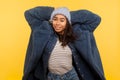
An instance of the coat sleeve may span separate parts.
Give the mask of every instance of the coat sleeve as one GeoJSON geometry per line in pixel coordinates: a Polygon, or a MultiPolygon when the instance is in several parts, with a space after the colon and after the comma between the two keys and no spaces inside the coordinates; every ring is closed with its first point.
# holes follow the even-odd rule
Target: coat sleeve
{"type": "Polygon", "coordinates": [[[26,66],[29,60],[30,55],[31,56],[33,49],[33,32],[34,32],[39,28],[40,30],[40,26],[46,19],[46,21],[49,20],[50,15],[53,9],[54,8],[50,7],[40,6],[42,7],[37,7],[27,10],[26,10],[24,14],[25,14],[25,17],[32,30],[31,33],[28,46],[25,59],[24,67],[24,71],[25,73],[26,66]]]}
{"type": "MultiPolygon", "coordinates": [[[[40,40],[45,42],[41,45],[45,44],[44,45],[46,44],[45,40],[41,40],[45,38],[48,37],[49,32],[48,34],[46,34],[46,37],[44,36],[44,38],[40,38],[44,35],[42,35],[44,33],[40,33],[38,32],[42,32],[37,30],[44,29],[46,29],[43,31],[47,32],[46,33],[48,32],[44,31],[47,30],[48,30],[48,27],[45,27],[49,25],[44,25],[44,22],[46,24],[49,19],[50,16],[53,9],[52,7],[47,7],[43,6],[45,7],[41,6],[43,7],[37,7],[27,10],[26,10],[24,14],[25,14],[25,17],[32,30],[31,33],[28,46],[25,58],[24,66],[24,70],[23,75],[24,73],[23,78],[23,80],[27,80],[26,79],[28,75],[30,70],[30,66],[32,65],[29,65],[33,63],[30,63],[32,56],[33,58],[33,53],[36,53],[34,52],[36,48],[34,46],[37,39],[40,43],[37,42],[36,45],[41,44],[40,40]],[[36,34],[40,34],[41,36],[41,37],[36,39],[36,34]]],[[[41,49],[41,46],[40,47],[41,49]]],[[[43,49],[43,46],[42,47],[43,49]]]]}
{"type": "Polygon", "coordinates": [[[35,28],[40,26],[43,21],[48,21],[52,12],[54,9],[53,7],[41,6],[37,6],[39,7],[32,8],[28,10],[26,10],[24,14],[26,19],[32,30],[36,29],[35,28]]]}
{"type": "Polygon", "coordinates": [[[94,13],[90,11],[86,10],[79,10],[75,11],[71,11],[71,19],[73,26],[75,24],[79,24],[80,25],[80,29],[83,30],[87,30],[91,32],[93,32],[100,23],[101,21],[101,17],[94,13]]]}

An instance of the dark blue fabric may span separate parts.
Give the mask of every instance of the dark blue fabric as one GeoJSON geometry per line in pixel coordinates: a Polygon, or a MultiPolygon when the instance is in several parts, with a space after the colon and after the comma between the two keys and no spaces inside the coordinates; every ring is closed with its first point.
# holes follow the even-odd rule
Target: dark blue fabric
{"type": "MultiPolygon", "coordinates": [[[[51,14],[54,9],[55,8],[51,7],[39,6],[41,7],[36,7],[29,10],[25,11],[25,17],[29,24],[31,28],[31,34],[28,47],[26,54],[24,69],[24,72],[22,80],[47,80],[48,68],[47,70],[48,64],[48,60],[52,50],[53,50],[54,46],[55,46],[57,37],[52,28],[51,24],[49,23],[49,19],[51,14]]],[[[70,43],[69,46],[71,48],[73,55],[73,64],[79,76],[79,78],[81,78],[84,80],[105,80],[104,72],[103,70],[101,61],[98,49],[97,48],[93,32],[99,24],[101,20],[101,18],[97,15],[87,10],[80,10],[76,11],[71,11],[71,18],[73,31],[74,31],[78,38],[74,43],[70,43]]]]}

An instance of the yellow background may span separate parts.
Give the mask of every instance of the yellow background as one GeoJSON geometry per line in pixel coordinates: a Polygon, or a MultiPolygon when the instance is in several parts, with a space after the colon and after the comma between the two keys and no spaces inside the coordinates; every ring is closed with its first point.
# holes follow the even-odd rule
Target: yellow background
{"type": "Polygon", "coordinates": [[[96,40],[100,53],[104,69],[106,78],[108,80],[120,80],[120,55],[120,11],[119,6],[120,8],[120,0],[1,0],[0,3],[0,80],[21,80],[23,73],[24,58],[25,58],[27,46],[28,44],[30,33],[30,29],[24,17],[24,11],[33,7],[38,6],[51,6],[55,7],[64,6],[68,7],[70,10],[85,9],[91,10],[91,11],[96,13],[102,17],[102,21],[98,28],[94,32],[96,40]]]}

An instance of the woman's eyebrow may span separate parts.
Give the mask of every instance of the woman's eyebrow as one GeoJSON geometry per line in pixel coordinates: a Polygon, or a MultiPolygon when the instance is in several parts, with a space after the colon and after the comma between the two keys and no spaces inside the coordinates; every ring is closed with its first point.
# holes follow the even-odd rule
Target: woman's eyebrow
{"type": "MultiPolygon", "coordinates": [[[[55,16],[54,18],[58,18],[58,17],[55,16]]],[[[64,18],[60,18],[61,19],[66,19],[64,18]]]]}

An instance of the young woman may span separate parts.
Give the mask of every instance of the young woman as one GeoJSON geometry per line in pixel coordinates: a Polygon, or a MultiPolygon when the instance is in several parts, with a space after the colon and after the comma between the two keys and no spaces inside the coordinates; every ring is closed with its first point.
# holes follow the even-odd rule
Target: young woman
{"type": "Polygon", "coordinates": [[[75,38],[75,36],[72,30],[71,24],[71,20],[69,19],[71,19],[69,11],[67,8],[61,7],[63,8],[59,8],[54,11],[53,12],[51,16],[51,20],[52,26],[54,30],[57,35],[57,41],[54,48],[53,49],[48,62],[48,70],[49,68],[48,79],[51,80],[61,80],[62,77],[65,80],[79,80],[78,76],[74,68],[73,69],[72,60],[72,52],[68,45],[68,43],[74,42],[75,38]]]}
{"type": "Polygon", "coordinates": [[[85,10],[78,11],[74,12],[74,11],[70,13],[70,11],[65,7],[61,7],[54,10],[53,9],[52,7],[36,7],[38,8],[31,9],[25,12],[25,15],[26,19],[31,27],[32,30],[29,44],[28,48],[25,62],[23,80],[105,80],[101,62],[98,50],[97,49],[94,38],[92,33],[96,27],[97,27],[100,22],[100,17],[97,15],[89,11],[85,10]]]}

